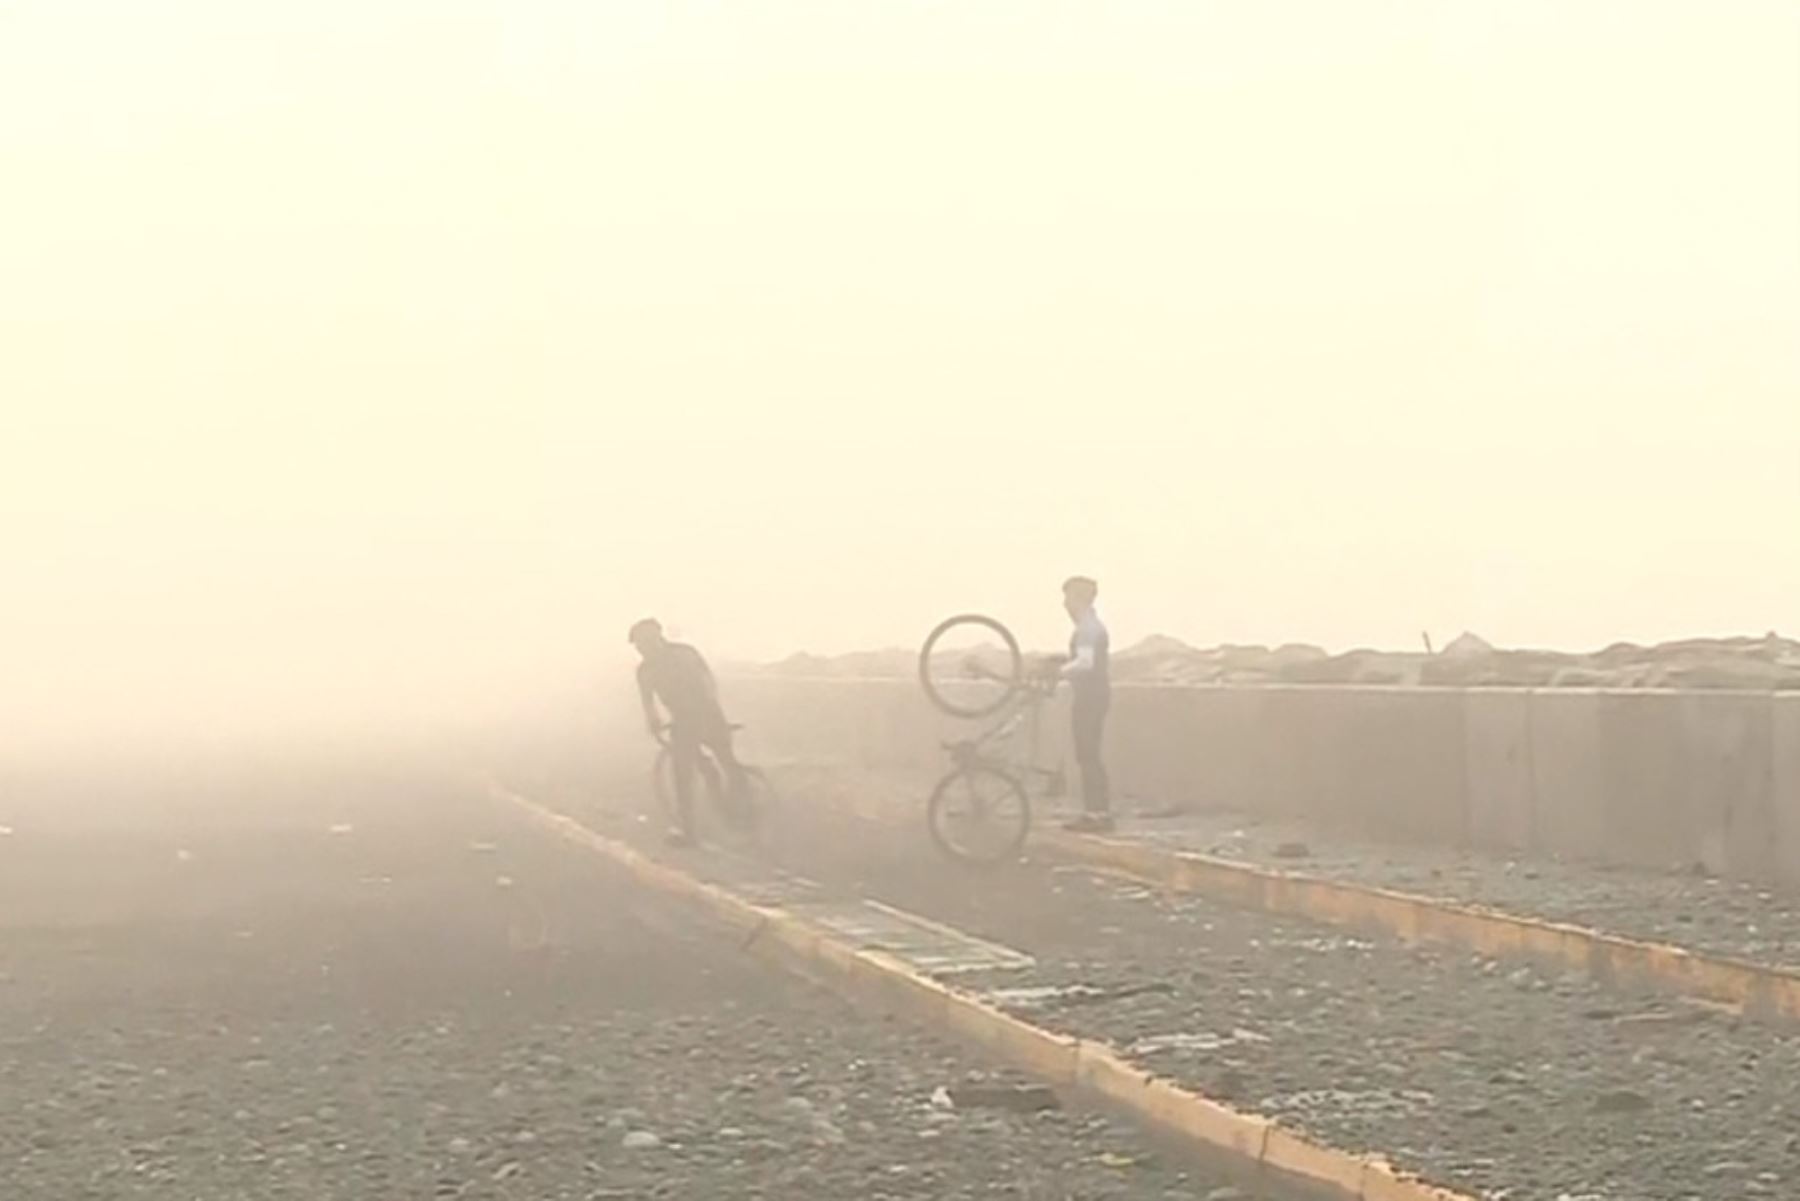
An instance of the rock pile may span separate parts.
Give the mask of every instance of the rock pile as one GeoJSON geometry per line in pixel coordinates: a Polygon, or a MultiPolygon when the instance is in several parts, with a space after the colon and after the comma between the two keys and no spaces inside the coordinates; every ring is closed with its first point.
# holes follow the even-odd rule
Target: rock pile
{"type": "MultiPolygon", "coordinates": [[[[1434,653],[1359,649],[1333,654],[1313,645],[1224,645],[1202,650],[1165,635],[1154,635],[1113,655],[1113,674],[1121,682],[1200,684],[1316,684],[1475,687],[1576,687],[1622,689],[1709,689],[1800,690],[1800,643],[1772,632],[1762,637],[1698,638],[1645,646],[1621,642],[1591,653],[1498,648],[1467,632],[1434,653]]],[[[909,678],[917,672],[916,652],[896,649],[827,658],[803,654],[755,670],[763,674],[819,678],[909,678]]]]}

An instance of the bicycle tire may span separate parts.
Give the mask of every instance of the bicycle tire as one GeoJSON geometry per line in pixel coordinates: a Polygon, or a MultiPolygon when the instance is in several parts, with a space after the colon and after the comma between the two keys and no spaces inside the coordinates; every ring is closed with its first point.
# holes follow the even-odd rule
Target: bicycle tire
{"type": "Polygon", "coordinates": [[[1010,630],[997,620],[986,615],[969,613],[952,616],[939,623],[926,638],[919,655],[918,672],[921,685],[934,707],[951,716],[967,719],[980,718],[999,711],[1018,693],[1024,682],[1023,659],[1018,642],[1010,630]],[[998,636],[1008,657],[1008,670],[994,679],[1004,687],[999,695],[990,702],[983,704],[962,704],[945,695],[934,678],[932,670],[935,646],[946,633],[960,626],[980,627],[998,636]]]}
{"type": "Polygon", "coordinates": [[[983,762],[951,769],[936,785],[927,807],[928,828],[933,841],[944,854],[958,861],[979,866],[990,866],[1018,858],[1029,833],[1032,817],[1029,796],[1016,777],[998,767],[983,762]],[[959,783],[973,797],[983,795],[973,783],[983,777],[998,785],[995,798],[1016,803],[1018,816],[1015,824],[983,851],[974,853],[948,834],[951,825],[950,806],[958,799],[956,793],[959,783]]]}
{"type": "Polygon", "coordinates": [[[743,771],[745,790],[743,799],[746,809],[743,815],[745,828],[754,836],[760,836],[768,827],[780,803],[779,795],[763,770],[757,767],[745,765],[743,771]]]}

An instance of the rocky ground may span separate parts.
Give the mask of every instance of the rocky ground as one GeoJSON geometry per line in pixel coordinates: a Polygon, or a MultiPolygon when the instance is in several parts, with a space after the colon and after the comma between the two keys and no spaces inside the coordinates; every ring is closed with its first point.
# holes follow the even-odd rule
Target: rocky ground
{"type": "Polygon", "coordinates": [[[1528,858],[1356,839],[1307,823],[1259,819],[1253,815],[1217,812],[1182,815],[1171,819],[1148,817],[1127,824],[1123,834],[1259,865],[1496,908],[1528,916],[1575,923],[1611,933],[1780,966],[1800,967],[1800,898],[1787,891],[1705,875],[1567,862],[1541,856],[1528,858]]]}
{"type": "MultiPolygon", "coordinates": [[[[1129,800],[1120,805],[1125,817],[1116,835],[1267,867],[1489,907],[1545,920],[1575,923],[1609,933],[1800,970],[1800,897],[1789,891],[1701,874],[1566,861],[1547,856],[1522,857],[1354,837],[1316,823],[1229,811],[1135,812],[1129,800]]],[[[854,792],[857,804],[876,808],[897,821],[910,821],[932,781],[900,771],[874,772],[839,766],[789,767],[782,772],[791,792],[806,794],[816,805],[844,808],[854,792]]]]}
{"type": "Polygon", "coordinates": [[[860,1016],[821,991],[774,974],[689,912],[646,897],[470,790],[392,776],[258,778],[253,772],[222,785],[194,785],[139,807],[121,795],[102,813],[77,792],[0,801],[0,1194],[12,1201],[447,1198],[1198,1198],[1254,1195],[1164,1154],[1105,1118],[1057,1109],[1036,1113],[934,1105],[935,1090],[994,1074],[989,1066],[911,1027],[860,1016]]]}
{"type": "MultiPolygon", "coordinates": [[[[1390,1153],[1397,1163],[1468,1191],[1506,1201],[1679,1201],[1690,1198],[1791,1196],[1800,1184],[1800,1032],[1774,1030],[1667,998],[1604,990],[1590,981],[1450,952],[1413,949],[1195,900],[1165,901],[1145,891],[1078,870],[1037,863],[985,876],[937,863],[920,827],[917,838],[816,812],[786,830],[774,853],[793,868],[847,892],[866,893],[1036,955],[1037,968],[988,981],[1008,1006],[1054,1028],[1107,1040],[1153,1068],[1245,1108],[1283,1118],[1333,1146],[1390,1153]]],[[[590,818],[629,830],[623,811],[595,810],[590,818]]]]}

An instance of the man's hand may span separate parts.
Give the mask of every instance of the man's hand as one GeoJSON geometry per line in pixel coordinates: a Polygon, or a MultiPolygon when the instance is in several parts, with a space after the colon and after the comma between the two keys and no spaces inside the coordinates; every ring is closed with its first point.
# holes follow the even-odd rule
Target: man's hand
{"type": "Polygon", "coordinates": [[[1045,657],[1038,660],[1033,664],[1030,674],[1031,679],[1039,685],[1052,686],[1060,680],[1064,660],[1056,657],[1045,657]]]}

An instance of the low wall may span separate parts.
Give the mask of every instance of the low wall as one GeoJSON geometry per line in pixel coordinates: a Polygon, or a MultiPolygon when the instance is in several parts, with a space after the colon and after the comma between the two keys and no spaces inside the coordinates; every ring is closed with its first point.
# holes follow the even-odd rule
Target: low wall
{"type": "MultiPolygon", "coordinates": [[[[1661,867],[1693,867],[1745,880],[1800,882],[1800,693],[1340,687],[1336,686],[1202,687],[1121,685],[1116,689],[1107,756],[1120,792],[1158,802],[1243,810],[1335,824],[1374,836],[1661,867]]],[[[943,764],[939,742],[978,728],[937,715],[913,681],[744,677],[727,682],[728,701],[761,754],[934,774],[943,764]]],[[[1068,761],[1065,710],[1057,704],[1045,716],[1043,754],[1047,762],[1068,761]]]]}

